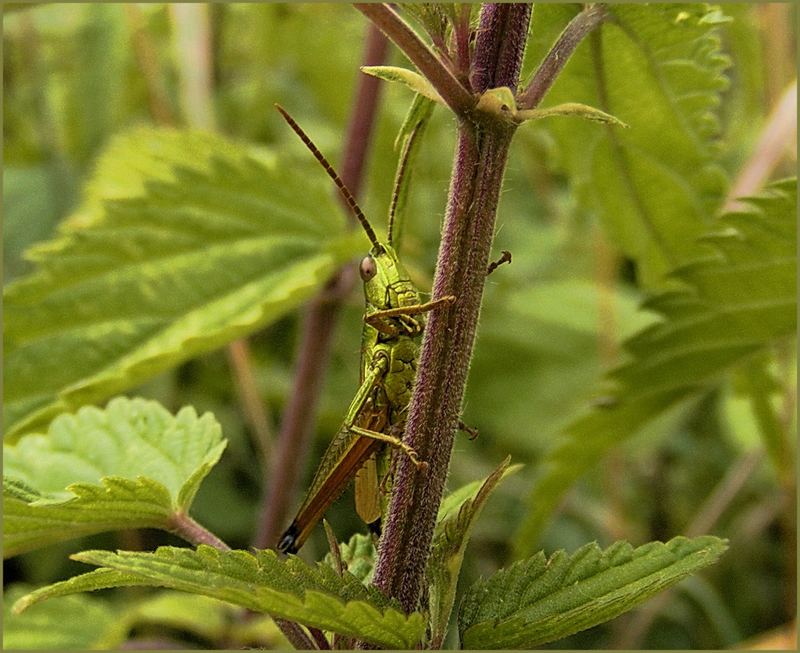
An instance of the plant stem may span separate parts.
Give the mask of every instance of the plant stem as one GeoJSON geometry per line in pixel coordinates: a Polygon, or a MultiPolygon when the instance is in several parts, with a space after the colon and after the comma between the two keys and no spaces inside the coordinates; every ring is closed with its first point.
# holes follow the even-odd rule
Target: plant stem
{"type": "Polygon", "coordinates": [[[542,62],[534,74],[532,79],[526,88],[517,99],[517,108],[522,109],[529,109],[537,107],[577,47],[586,36],[606,19],[608,15],[605,5],[590,5],[570,21],[542,62]]]}
{"type": "Polygon", "coordinates": [[[128,24],[136,60],[139,67],[146,90],[146,95],[150,114],[156,124],[161,125],[173,125],[176,121],[173,109],[170,104],[163,73],[159,63],[157,51],[150,34],[147,30],[144,15],[138,4],[126,2],[123,6],[128,24]]]}
{"type": "Polygon", "coordinates": [[[170,523],[170,531],[196,546],[200,544],[206,544],[215,548],[221,551],[229,551],[230,547],[217,536],[197,522],[186,513],[175,513],[171,516],[170,523]]]}
{"type": "Polygon", "coordinates": [[[287,639],[297,650],[318,650],[315,644],[303,628],[303,627],[296,623],[282,619],[276,618],[274,620],[276,624],[287,639]]]}
{"type": "Polygon", "coordinates": [[[211,24],[208,7],[202,4],[185,3],[170,4],[173,21],[175,48],[181,73],[179,81],[180,96],[183,114],[188,124],[194,127],[213,131],[216,126],[213,98],[212,49],[211,24]]]}
{"type": "MultiPolygon", "coordinates": [[[[338,317],[341,300],[349,291],[355,280],[351,265],[338,272],[328,283],[321,293],[309,306],[304,317],[298,351],[299,355],[291,396],[285,409],[268,483],[263,494],[261,512],[254,546],[261,549],[273,546],[285,521],[296,480],[305,463],[315,411],[329,355],[331,341],[338,317]]],[[[367,147],[373,127],[381,87],[379,79],[366,75],[360,75],[343,157],[342,179],[354,195],[358,195],[362,180],[367,147]]],[[[385,61],[389,44],[377,28],[370,25],[366,41],[363,59],[365,65],[379,65],[385,61]]]]}
{"type": "Polygon", "coordinates": [[[428,46],[423,42],[406,22],[387,4],[354,4],[355,8],[361,12],[396,44],[434,87],[442,98],[457,115],[465,115],[475,106],[475,99],[467,88],[462,85],[450,69],[445,66],[428,46]]]}
{"type": "MultiPolygon", "coordinates": [[[[376,568],[374,584],[386,594],[397,599],[406,612],[415,610],[424,591],[424,574],[464,393],[493,235],[497,205],[509,147],[514,127],[508,123],[486,120],[478,123],[462,118],[459,122],[455,160],[433,291],[434,298],[450,294],[458,296],[454,306],[432,312],[426,330],[404,438],[429,464],[428,474],[423,474],[405,457],[400,458],[376,568]]],[[[502,85],[516,87],[530,16],[530,4],[500,4],[483,6],[479,37],[476,43],[476,59],[484,63],[478,78],[480,91],[502,85]],[[494,61],[484,51],[493,53],[494,61]]]]}
{"type": "Polygon", "coordinates": [[[273,435],[270,418],[267,407],[263,400],[254,374],[249,342],[245,337],[230,343],[227,348],[227,352],[229,363],[233,371],[240,405],[252,432],[252,438],[260,456],[260,461],[263,468],[265,478],[269,462],[272,458],[273,442],[273,435]]]}
{"type": "Polygon", "coordinates": [[[746,204],[738,199],[744,197],[753,195],[759,191],[782,160],[789,158],[790,148],[796,143],[797,127],[797,80],[794,80],[785,90],[779,101],[771,113],[748,160],[739,172],[729,192],[723,211],[728,212],[745,209],[746,204]]]}

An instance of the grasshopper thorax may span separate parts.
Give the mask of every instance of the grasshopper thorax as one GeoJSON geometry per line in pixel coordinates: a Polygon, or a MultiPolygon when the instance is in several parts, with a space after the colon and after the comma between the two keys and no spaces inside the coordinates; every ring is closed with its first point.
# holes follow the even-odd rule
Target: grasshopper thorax
{"type": "Polygon", "coordinates": [[[384,243],[380,243],[371,249],[369,254],[362,259],[359,265],[359,272],[364,285],[364,292],[367,305],[371,310],[385,310],[415,305],[420,303],[419,294],[393,247],[384,243]]]}

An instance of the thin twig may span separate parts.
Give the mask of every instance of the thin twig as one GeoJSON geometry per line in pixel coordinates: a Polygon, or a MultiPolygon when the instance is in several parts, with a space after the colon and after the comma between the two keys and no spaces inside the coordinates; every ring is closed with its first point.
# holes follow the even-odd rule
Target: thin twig
{"type": "MultiPolygon", "coordinates": [[[[256,548],[272,547],[285,523],[289,505],[298,476],[305,463],[315,411],[329,355],[332,336],[337,321],[342,298],[349,292],[355,280],[353,266],[347,266],[331,279],[318,297],[309,305],[303,320],[298,351],[298,360],[291,394],[284,412],[268,483],[264,490],[258,529],[254,542],[256,548]]],[[[381,85],[379,79],[366,75],[360,75],[344,152],[341,178],[354,195],[358,195],[363,177],[367,146],[373,129],[381,85]]],[[[377,28],[369,25],[363,59],[364,65],[379,65],[386,60],[388,43],[377,28]]]]}
{"type": "Polygon", "coordinates": [[[261,457],[262,465],[265,475],[272,457],[273,441],[273,435],[266,404],[262,399],[254,373],[248,340],[243,338],[230,343],[227,348],[228,359],[235,376],[238,397],[261,457]]]}
{"type": "Polygon", "coordinates": [[[795,80],[786,89],[770,115],[751,156],[742,168],[730,190],[724,208],[725,213],[742,209],[745,205],[737,199],[757,193],[777,166],[790,150],[791,145],[796,143],[797,127],[797,81],[795,80]]]}
{"type": "Polygon", "coordinates": [[[326,536],[334,563],[334,567],[340,577],[344,574],[345,566],[341,556],[341,551],[336,536],[327,520],[323,519],[323,524],[326,536]]]}
{"type": "Polygon", "coordinates": [[[408,24],[388,4],[355,4],[354,6],[395,43],[429,81],[452,110],[458,115],[466,115],[474,106],[476,101],[468,89],[463,86],[451,71],[439,60],[431,49],[422,41],[408,24]]]}
{"type": "MultiPolygon", "coordinates": [[[[736,497],[757,468],[763,457],[763,451],[758,448],[741,457],[738,461],[718,483],[697,512],[685,531],[686,537],[694,537],[711,531],[718,520],[736,497]]],[[[669,603],[674,595],[675,589],[670,589],[650,600],[646,607],[630,617],[620,638],[614,642],[614,648],[629,649],[640,648],[646,635],[655,619],[669,603]]]]}
{"type": "Polygon", "coordinates": [[[182,110],[187,122],[191,126],[203,129],[213,130],[216,125],[212,93],[213,84],[212,49],[211,28],[208,5],[197,3],[174,3],[169,6],[173,16],[173,20],[177,54],[181,73],[179,83],[182,110]]]}
{"type": "Polygon", "coordinates": [[[124,3],[123,5],[130,31],[137,63],[140,69],[146,89],[146,95],[151,116],[157,125],[171,125],[175,123],[175,116],[169,101],[163,73],[158,63],[157,51],[146,28],[143,14],[137,3],[124,3]]]}
{"type": "Polygon", "coordinates": [[[536,71],[527,87],[517,99],[517,105],[519,109],[529,109],[537,107],[554,82],[574,51],[584,38],[607,18],[607,11],[604,5],[597,4],[589,6],[573,18],[561,34],[536,71]]]}
{"type": "Polygon", "coordinates": [[[296,650],[318,650],[318,648],[309,636],[304,628],[298,624],[284,619],[275,618],[274,621],[288,641],[294,646],[296,650]]]}

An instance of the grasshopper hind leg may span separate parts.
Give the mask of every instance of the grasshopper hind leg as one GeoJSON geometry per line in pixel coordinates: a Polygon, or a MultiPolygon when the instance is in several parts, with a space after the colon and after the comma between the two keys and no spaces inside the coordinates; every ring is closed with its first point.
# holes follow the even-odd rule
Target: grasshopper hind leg
{"type": "Polygon", "coordinates": [[[299,549],[297,542],[299,534],[299,529],[295,520],[282,535],[277,546],[278,551],[284,554],[296,554],[299,549]]]}
{"type": "Polygon", "coordinates": [[[406,443],[399,438],[354,426],[351,429],[351,431],[363,437],[369,438],[387,443],[403,451],[420,472],[426,472],[428,468],[428,464],[425,460],[420,460],[416,451],[406,443]]]}

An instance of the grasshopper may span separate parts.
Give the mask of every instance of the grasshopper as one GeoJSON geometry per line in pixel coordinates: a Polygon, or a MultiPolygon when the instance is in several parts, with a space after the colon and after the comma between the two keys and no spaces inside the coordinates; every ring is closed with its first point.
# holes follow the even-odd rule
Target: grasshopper
{"type": "MultiPolygon", "coordinates": [[[[419,469],[427,469],[427,463],[419,459],[415,451],[401,439],[414,382],[421,338],[425,324],[424,313],[455,302],[455,296],[447,296],[428,302],[422,301],[420,292],[410,279],[392,244],[394,198],[390,211],[388,241],[381,242],[345,184],[311,140],[282,107],[276,105],[277,109],[331,177],[354,215],[363,228],[372,246],[359,265],[359,273],[364,286],[365,308],[361,347],[361,372],[360,385],[335,436],[321,460],[305,498],[289,528],[282,535],[276,548],[283,553],[296,553],[332,503],[338,498],[351,479],[356,478],[356,510],[367,525],[379,523],[381,509],[376,456],[389,444],[403,451],[419,469]]],[[[402,177],[405,160],[402,156],[397,176],[402,177]]]]}

